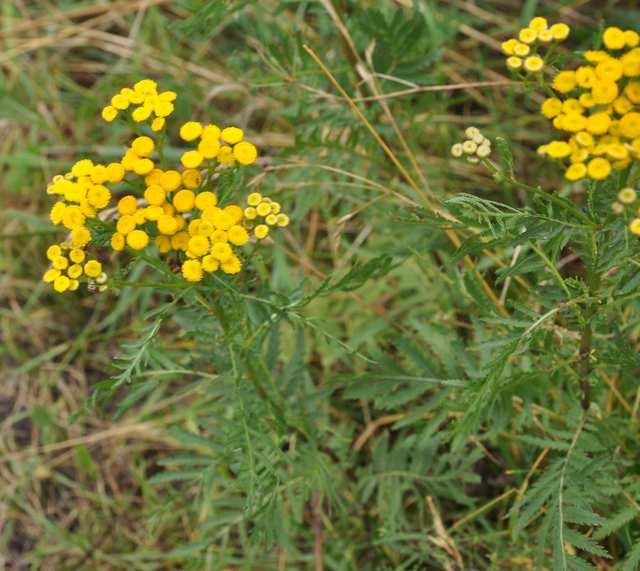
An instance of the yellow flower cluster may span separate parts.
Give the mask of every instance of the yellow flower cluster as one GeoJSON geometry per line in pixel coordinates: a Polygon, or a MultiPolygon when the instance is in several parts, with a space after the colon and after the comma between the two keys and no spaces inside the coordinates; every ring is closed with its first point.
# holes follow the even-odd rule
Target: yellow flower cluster
{"type": "Polygon", "coordinates": [[[157,132],[164,128],[166,118],[174,112],[173,102],[178,95],[172,91],[165,91],[158,94],[156,81],[144,78],[132,87],[125,87],[112,97],[109,105],[105,106],[102,111],[102,118],[108,122],[112,122],[121,112],[131,109],[131,118],[138,123],[149,121],[151,129],[157,132]]]}
{"type": "MultiPolygon", "coordinates": [[[[86,220],[99,218],[103,224],[114,226],[109,243],[116,253],[130,247],[134,252],[153,246],[163,255],[172,254],[182,263],[182,276],[191,283],[201,281],[206,273],[220,270],[227,274],[237,274],[242,268],[241,258],[234,248],[247,244],[252,238],[261,241],[268,235],[271,227],[286,227],[289,223],[289,217],[282,212],[280,204],[255,192],[248,194],[245,206],[235,203],[221,204],[213,188],[218,170],[255,163],[258,154],[255,146],[244,139],[244,132],[237,127],[220,128],[215,125],[189,121],[180,128],[180,139],[197,143],[197,148],[183,153],[179,170],[164,167],[158,160],[161,155],[153,138],[145,134],[137,136],[125,151],[120,161],[104,165],[86,159],[76,162],[68,174],[55,176],[46,191],[60,197],[50,211],[51,222],[68,230],[68,237],[61,243],[50,246],[46,253],[51,265],[43,277],[57,292],[76,291],[83,276],[105,290],[107,279],[98,260],[87,260],[85,248],[93,239],[86,220]],[[120,195],[117,201],[111,200],[114,194],[120,195]],[[106,185],[118,185],[112,190],[106,185]]],[[[103,109],[102,116],[108,123],[131,105],[138,105],[131,114],[136,122],[151,120],[151,131],[159,120],[172,113],[174,92],[157,93],[156,82],[143,79],[132,88],[124,88],[111,99],[111,104],[103,109]]]]}
{"type": "Polygon", "coordinates": [[[603,40],[606,50],[584,52],[584,64],[576,69],[561,71],[554,78],[552,87],[560,95],[544,100],[541,109],[542,114],[551,120],[554,127],[568,135],[568,140],[556,140],[540,147],[537,151],[552,158],[569,162],[565,175],[568,180],[575,181],[588,177],[594,180],[603,180],[614,170],[624,169],[634,159],[640,158],[640,66],[640,36],[632,30],[623,31],[612,26],[604,31],[603,40]]]}
{"type": "Polygon", "coordinates": [[[533,73],[539,72],[544,68],[545,60],[539,52],[541,46],[563,41],[569,36],[570,30],[569,25],[562,23],[557,23],[550,26],[544,17],[535,17],[530,22],[528,26],[520,30],[517,38],[512,38],[502,42],[501,47],[504,54],[508,56],[506,61],[507,67],[515,71],[523,69],[528,72],[533,73]]]}

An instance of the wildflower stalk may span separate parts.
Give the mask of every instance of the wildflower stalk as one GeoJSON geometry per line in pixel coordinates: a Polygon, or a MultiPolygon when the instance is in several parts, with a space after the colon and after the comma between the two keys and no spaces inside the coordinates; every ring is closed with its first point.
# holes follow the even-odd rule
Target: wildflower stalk
{"type": "Polygon", "coordinates": [[[593,367],[592,366],[591,355],[593,334],[592,323],[597,313],[598,307],[597,291],[600,289],[601,277],[597,269],[598,253],[595,234],[591,233],[589,242],[591,249],[590,262],[587,266],[587,278],[588,294],[593,300],[589,302],[584,313],[585,321],[580,335],[578,359],[578,372],[582,394],[582,398],[581,405],[584,410],[588,410],[590,405],[591,395],[591,386],[589,380],[593,367]]]}

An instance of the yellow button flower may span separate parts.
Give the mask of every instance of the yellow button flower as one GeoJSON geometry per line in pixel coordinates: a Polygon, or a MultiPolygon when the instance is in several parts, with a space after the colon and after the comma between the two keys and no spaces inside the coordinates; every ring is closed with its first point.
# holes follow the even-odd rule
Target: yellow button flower
{"type": "Polygon", "coordinates": [[[108,122],[112,122],[116,118],[118,114],[118,110],[114,107],[112,105],[108,105],[103,108],[101,112],[102,119],[108,122]]]}
{"type": "Polygon", "coordinates": [[[214,272],[218,270],[220,266],[220,262],[215,258],[211,255],[207,255],[202,258],[202,269],[207,272],[214,272]]]}
{"type": "Polygon", "coordinates": [[[524,28],[519,31],[518,38],[522,43],[530,44],[534,43],[538,36],[537,31],[530,28],[524,28]]]}
{"type": "Polygon", "coordinates": [[[133,167],[133,171],[137,174],[143,176],[149,174],[154,168],[154,162],[147,158],[143,158],[134,162],[133,167]]]}
{"type": "Polygon", "coordinates": [[[126,235],[126,241],[129,246],[130,247],[135,250],[139,250],[143,249],[148,245],[149,241],[149,237],[145,231],[141,230],[134,230],[126,235]]]}
{"type": "Polygon", "coordinates": [[[222,262],[230,258],[233,254],[232,250],[228,243],[224,242],[214,242],[211,248],[211,255],[216,259],[222,262]]]}
{"type": "Polygon", "coordinates": [[[587,173],[587,167],[582,163],[573,163],[565,172],[565,176],[568,180],[572,181],[576,181],[581,179],[585,177],[587,173]]]}
{"type": "Polygon", "coordinates": [[[528,27],[533,30],[538,32],[544,30],[548,29],[548,24],[547,20],[543,17],[534,17],[530,22],[528,27]]]}
{"type": "Polygon", "coordinates": [[[214,207],[217,205],[218,201],[216,194],[210,191],[203,191],[196,195],[195,200],[195,205],[198,209],[203,210],[207,208],[214,207]]]}
{"type": "Polygon", "coordinates": [[[619,122],[620,130],[621,134],[626,137],[632,139],[640,136],[640,113],[636,112],[629,112],[622,117],[619,122]]]}
{"type": "Polygon", "coordinates": [[[131,143],[131,147],[138,156],[143,157],[147,157],[152,154],[155,148],[155,143],[150,137],[146,136],[139,136],[131,143]]]}
{"type": "Polygon", "coordinates": [[[181,157],[181,162],[185,168],[193,169],[198,167],[202,162],[204,158],[202,154],[195,150],[185,151],[181,157]]]}
{"type": "Polygon", "coordinates": [[[589,177],[595,180],[601,180],[605,178],[610,174],[611,170],[611,165],[608,160],[600,157],[592,159],[587,166],[587,170],[589,177]]]}
{"type": "Polygon", "coordinates": [[[117,231],[116,233],[112,234],[110,242],[111,247],[115,251],[123,251],[125,244],[125,236],[117,231]]]}
{"type": "Polygon", "coordinates": [[[196,139],[201,135],[203,128],[201,123],[194,121],[189,121],[181,126],[179,134],[182,139],[186,141],[192,141],[196,139]]]}
{"type": "Polygon", "coordinates": [[[608,104],[614,101],[618,96],[619,92],[617,84],[611,81],[607,81],[597,80],[592,87],[592,94],[594,101],[598,104],[608,104]]]}
{"type": "Polygon", "coordinates": [[[222,139],[227,143],[231,145],[238,143],[243,139],[244,133],[240,128],[236,127],[227,127],[222,130],[221,135],[222,139]]]}
{"type": "Polygon", "coordinates": [[[194,169],[188,169],[182,172],[182,183],[186,188],[191,189],[195,189],[199,187],[202,181],[202,176],[198,170],[194,169]]]}
{"type": "Polygon", "coordinates": [[[201,281],[203,276],[202,267],[201,263],[197,260],[186,260],[182,266],[182,274],[184,278],[188,281],[193,282],[197,282],[201,281]]]}
{"type": "Polygon", "coordinates": [[[257,155],[257,149],[253,144],[243,141],[233,146],[233,156],[240,164],[245,165],[249,165],[255,162],[257,155]]]}
{"type": "Polygon", "coordinates": [[[548,144],[547,151],[548,155],[553,158],[564,158],[570,155],[572,151],[571,146],[567,142],[563,141],[553,141],[548,144]]]}
{"type": "Polygon", "coordinates": [[[111,183],[117,183],[121,182],[124,177],[125,173],[125,169],[121,163],[111,163],[106,167],[107,181],[111,183]]]}
{"type": "Polygon", "coordinates": [[[285,227],[288,226],[290,221],[288,216],[282,213],[277,215],[277,225],[281,227],[285,227]]]}
{"type": "Polygon", "coordinates": [[[521,68],[523,63],[522,59],[520,57],[514,56],[510,56],[512,57],[507,58],[506,63],[508,68],[513,70],[517,70],[521,68]]]}
{"type": "Polygon", "coordinates": [[[554,39],[559,41],[563,41],[569,36],[570,32],[570,28],[567,24],[563,23],[557,23],[550,26],[550,31],[554,39]]]}
{"type": "Polygon", "coordinates": [[[543,103],[541,107],[541,113],[546,117],[550,119],[556,116],[561,113],[562,109],[562,102],[557,98],[547,98],[543,103]]]}
{"type": "Polygon", "coordinates": [[[73,248],[69,253],[69,258],[75,263],[80,263],[84,261],[85,257],[85,252],[81,249],[77,248],[73,248]]]}
{"type": "Polygon", "coordinates": [[[229,259],[222,263],[221,262],[220,268],[224,273],[232,275],[239,273],[241,271],[242,265],[239,258],[236,256],[231,256],[229,259]]]}
{"type": "Polygon", "coordinates": [[[544,62],[542,58],[538,56],[530,56],[525,59],[524,64],[525,69],[530,72],[537,72],[541,70],[544,66],[544,62]]]}
{"type": "Polygon", "coordinates": [[[166,198],[166,191],[158,184],[154,184],[149,186],[148,186],[144,192],[144,197],[149,205],[156,206],[160,206],[165,202],[166,198]]]}
{"type": "Polygon", "coordinates": [[[131,195],[126,195],[119,200],[117,205],[117,209],[120,214],[125,215],[130,215],[134,214],[137,209],[137,200],[135,196],[131,195]]]}
{"type": "Polygon", "coordinates": [[[160,180],[160,184],[166,191],[170,192],[177,189],[180,185],[182,181],[181,175],[178,171],[174,170],[168,170],[163,173],[160,180]]]}
{"type": "Polygon", "coordinates": [[[571,71],[562,71],[554,77],[552,85],[555,90],[561,93],[567,93],[573,90],[576,86],[576,76],[575,72],[571,71]]]}
{"type": "Polygon", "coordinates": [[[70,280],[67,276],[61,275],[54,280],[53,285],[54,290],[60,293],[66,292],[70,285],[70,280]]]}
{"type": "Polygon", "coordinates": [[[151,126],[151,130],[155,132],[161,131],[164,128],[165,124],[165,119],[162,117],[157,117],[152,121],[151,126]]]}
{"type": "Polygon", "coordinates": [[[172,201],[173,205],[178,212],[186,212],[192,209],[195,203],[195,194],[190,190],[186,189],[182,189],[175,194],[172,201]]]}
{"type": "Polygon", "coordinates": [[[165,215],[160,216],[157,222],[157,226],[159,231],[163,234],[171,235],[175,233],[178,229],[178,224],[176,220],[172,215],[165,215]]]}
{"type": "Polygon", "coordinates": [[[55,279],[61,275],[61,271],[54,268],[50,268],[52,269],[47,270],[43,276],[42,278],[45,283],[50,283],[54,281],[55,279]]]}
{"type": "Polygon", "coordinates": [[[618,50],[624,48],[626,44],[626,40],[624,32],[620,28],[616,27],[608,27],[605,31],[603,35],[603,42],[608,49],[613,50],[618,50]]]}
{"type": "Polygon", "coordinates": [[[90,260],[85,264],[84,268],[84,272],[88,277],[95,278],[101,274],[102,270],[102,266],[100,262],[96,260],[90,260]]]}
{"type": "Polygon", "coordinates": [[[259,239],[264,239],[269,233],[269,227],[265,224],[260,224],[255,227],[254,232],[255,237],[259,239]]]}
{"type": "Polygon", "coordinates": [[[52,245],[47,248],[46,254],[47,258],[51,261],[60,256],[61,256],[62,252],[62,251],[59,245],[52,245]]]}
{"type": "Polygon", "coordinates": [[[235,245],[241,246],[247,243],[249,239],[249,236],[245,228],[239,225],[235,225],[228,229],[228,241],[235,245]]]}
{"type": "Polygon", "coordinates": [[[187,247],[189,251],[197,257],[199,257],[207,253],[210,247],[210,243],[208,239],[204,236],[197,235],[193,236],[189,239],[187,247]]]}
{"type": "Polygon", "coordinates": [[[635,235],[640,235],[640,218],[636,218],[630,223],[629,227],[630,231],[635,235]]]}

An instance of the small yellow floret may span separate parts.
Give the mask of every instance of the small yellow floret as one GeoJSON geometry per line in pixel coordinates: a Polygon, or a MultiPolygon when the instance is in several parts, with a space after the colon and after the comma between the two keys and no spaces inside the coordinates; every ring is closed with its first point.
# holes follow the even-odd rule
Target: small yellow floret
{"type": "Polygon", "coordinates": [[[257,155],[257,151],[256,147],[252,144],[246,141],[242,141],[233,147],[233,155],[236,160],[241,164],[245,165],[249,165],[256,161],[257,155]]]}
{"type": "Polygon", "coordinates": [[[140,250],[144,248],[148,245],[149,241],[149,237],[145,231],[136,229],[126,235],[126,240],[127,244],[134,250],[140,250]]]}
{"type": "Polygon", "coordinates": [[[181,162],[185,168],[190,168],[188,169],[197,168],[201,164],[204,159],[202,154],[195,150],[185,151],[181,157],[181,162]]]}
{"type": "Polygon", "coordinates": [[[201,135],[203,128],[201,123],[194,121],[189,121],[181,126],[180,131],[180,136],[183,140],[188,141],[193,141],[201,135]]]}
{"type": "Polygon", "coordinates": [[[227,143],[231,145],[234,145],[242,140],[244,135],[243,131],[237,127],[227,127],[222,130],[221,135],[222,139],[227,143]]]}
{"type": "Polygon", "coordinates": [[[203,276],[202,267],[201,263],[197,260],[186,260],[182,266],[182,274],[184,278],[188,281],[193,282],[197,282],[201,281],[203,276]]]}
{"type": "Polygon", "coordinates": [[[123,251],[125,244],[125,236],[117,231],[116,233],[112,234],[110,242],[111,246],[114,251],[123,251]]]}
{"type": "Polygon", "coordinates": [[[118,114],[118,110],[114,107],[112,105],[108,105],[102,109],[101,114],[102,118],[107,122],[111,122],[116,118],[118,114]]]}
{"type": "Polygon", "coordinates": [[[147,136],[139,136],[132,142],[131,147],[138,156],[143,157],[147,157],[153,153],[155,146],[153,139],[147,136]]]}
{"type": "Polygon", "coordinates": [[[100,262],[96,260],[89,260],[84,266],[84,272],[88,277],[95,278],[101,274],[102,270],[102,266],[100,262]]]}
{"type": "Polygon", "coordinates": [[[62,293],[68,289],[70,285],[70,280],[67,276],[61,275],[54,280],[53,285],[54,290],[60,293],[62,293]]]}
{"type": "Polygon", "coordinates": [[[265,224],[260,224],[256,226],[254,230],[254,234],[256,238],[261,239],[265,238],[269,233],[269,227],[265,224]]]}

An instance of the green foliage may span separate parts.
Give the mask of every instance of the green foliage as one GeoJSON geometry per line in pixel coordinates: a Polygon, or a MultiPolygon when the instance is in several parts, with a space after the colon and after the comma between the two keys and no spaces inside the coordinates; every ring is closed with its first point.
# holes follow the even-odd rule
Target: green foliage
{"type": "MultiPolygon", "coordinates": [[[[2,213],[7,233],[3,270],[8,269],[2,312],[3,356],[8,369],[6,417],[0,449],[9,524],[0,537],[0,552],[36,569],[308,569],[321,559],[325,569],[636,569],[640,564],[638,410],[640,248],[624,216],[613,216],[610,208],[621,185],[638,183],[637,166],[596,185],[568,185],[553,165],[537,156],[534,149],[548,138],[537,99],[505,85],[427,91],[428,86],[492,80],[505,69],[486,39],[500,40],[546,5],[423,1],[378,3],[289,1],[274,3],[181,1],[144,7],[91,5],[105,21],[46,14],[36,4],[4,9],[12,19],[33,10],[31,28],[53,42],[55,32],[74,41],[33,52],[32,38],[8,31],[7,82],[0,86],[1,116],[11,128],[1,160],[8,203],[2,213]],[[276,198],[291,215],[291,226],[268,247],[247,254],[246,270],[234,277],[214,274],[193,286],[150,250],[137,258],[113,256],[110,292],[60,299],[49,296],[38,282],[46,263],[39,252],[53,229],[39,213],[46,211],[43,185],[81,149],[113,161],[123,140],[118,129],[92,123],[110,89],[149,74],[178,92],[178,118],[239,124],[255,136],[264,162],[245,173],[230,168],[209,181],[222,199],[255,190],[276,198]],[[448,149],[469,124],[477,124],[495,142],[492,162],[474,167],[449,158],[448,149]],[[312,47],[413,180],[409,182],[302,46],[312,47]],[[93,35],[74,26],[104,26],[93,35]]],[[[621,26],[638,20],[638,10],[609,7],[596,17],[616,15],[621,26]]],[[[94,243],[107,244],[112,228],[100,221],[91,227],[94,243]]],[[[180,142],[173,132],[165,152],[177,158],[180,142]]],[[[69,0],[55,9],[82,9],[69,0]]],[[[584,33],[581,47],[591,46],[591,34],[584,33]]]]}

